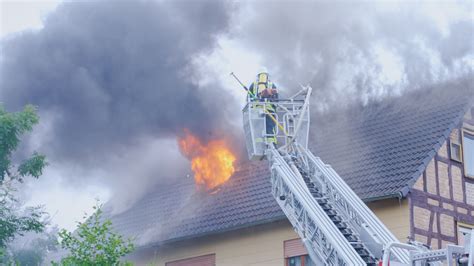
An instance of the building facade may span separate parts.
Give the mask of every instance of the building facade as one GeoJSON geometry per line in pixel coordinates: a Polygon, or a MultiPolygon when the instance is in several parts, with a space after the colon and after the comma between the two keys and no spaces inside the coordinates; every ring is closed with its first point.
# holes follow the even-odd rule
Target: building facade
{"type": "MultiPolygon", "coordinates": [[[[283,220],[275,222],[241,229],[225,233],[163,244],[159,246],[146,248],[137,250],[129,259],[140,265],[177,266],[209,266],[213,265],[224,266],[241,266],[245,265],[262,266],[310,266],[314,265],[308,260],[307,252],[288,220],[283,220]]],[[[389,199],[370,203],[369,206],[382,221],[401,241],[406,242],[410,229],[410,222],[408,200],[389,199]]]]}
{"type": "Polygon", "coordinates": [[[449,136],[443,144],[413,187],[410,197],[410,236],[416,240],[426,244],[435,249],[444,248],[448,244],[462,244],[464,232],[474,227],[474,114],[472,107],[465,115],[462,121],[450,132],[449,136]]]}
{"type": "MultiPolygon", "coordinates": [[[[474,125],[473,90],[447,90],[440,88],[432,93],[413,93],[388,101],[365,106],[363,110],[351,110],[341,116],[335,116],[326,124],[319,120],[311,150],[325,162],[329,163],[397,238],[403,243],[411,239],[430,245],[434,249],[442,248],[449,244],[463,244],[463,234],[474,226],[474,125]]],[[[248,162],[240,166],[232,178],[217,191],[210,194],[196,192],[193,184],[182,184],[147,196],[128,211],[111,218],[119,232],[135,238],[138,249],[128,258],[139,265],[194,266],[218,265],[223,266],[255,265],[294,266],[312,266],[307,253],[299,238],[273,198],[270,192],[269,172],[265,163],[248,162]]],[[[452,87],[462,87],[455,83],[452,87]]]]}

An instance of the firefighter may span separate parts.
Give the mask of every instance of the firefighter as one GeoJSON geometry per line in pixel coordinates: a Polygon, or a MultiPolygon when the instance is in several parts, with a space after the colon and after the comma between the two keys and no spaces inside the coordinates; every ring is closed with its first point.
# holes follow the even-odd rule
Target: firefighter
{"type": "Polygon", "coordinates": [[[251,84],[248,91],[250,95],[250,98],[255,100],[257,99],[261,100],[262,98],[273,99],[278,99],[278,96],[277,89],[274,83],[269,80],[269,74],[265,72],[260,72],[257,76],[257,77],[256,81],[251,84]]]}
{"type": "Polygon", "coordinates": [[[249,90],[250,98],[254,101],[266,102],[262,105],[265,109],[266,139],[267,143],[273,143],[276,145],[277,141],[276,136],[276,106],[270,102],[278,100],[278,94],[277,89],[274,83],[270,81],[268,73],[264,72],[260,72],[257,76],[256,81],[249,86],[249,90]]]}

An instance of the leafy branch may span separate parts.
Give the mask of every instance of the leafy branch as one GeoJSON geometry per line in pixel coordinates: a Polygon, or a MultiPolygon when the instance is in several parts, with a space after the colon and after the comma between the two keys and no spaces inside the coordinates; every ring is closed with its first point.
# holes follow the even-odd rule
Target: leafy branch
{"type": "MultiPolygon", "coordinates": [[[[59,232],[60,242],[62,248],[69,251],[69,256],[63,258],[59,264],[55,262],[55,265],[131,265],[129,262],[121,263],[120,258],[128,254],[134,250],[134,245],[130,239],[124,240],[122,236],[113,232],[112,223],[109,219],[102,219],[103,212],[101,204],[94,207],[94,213],[82,223],[78,222],[77,229],[73,232],[69,232],[64,229],[59,232]]],[[[86,219],[87,213],[84,217],[86,219]]]]}
{"type": "Polygon", "coordinates": [[[24,134],[31,131],[34,125],[39,122],[39,118],[36,112],[36,108],[31,105],[26,106],[23,111],[11,113],[5,111],[5,109],[0,104],[0,185],[6,180],[18,180],[19,182],[23,182],[23,178],[29,176],[37,178],[42,174],[42,170],[47,164],[45,156],[35,152],[28,158],[24,160],[19,166],[15,167],[14,166],[11,161],[12,153],[17,149],[20,142],[20,137],[24,134]]]}

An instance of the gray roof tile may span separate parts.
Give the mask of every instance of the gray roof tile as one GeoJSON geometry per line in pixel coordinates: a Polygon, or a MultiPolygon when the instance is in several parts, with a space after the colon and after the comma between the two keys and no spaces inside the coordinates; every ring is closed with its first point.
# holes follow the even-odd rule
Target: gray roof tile
{"type": "Polygon", "coordinates": [[[460,122],[468,106],[472,105],[472,84],[470,89],[450,89],[449,93],[443,88],[436,88],[428,92],[424,91],[412,93],[399,98],[386,100],[380,103],[374,103],[360,110],[351,109],[338,114],[330,119],[319,119],[325,121],[318,127],[318,122],[312,127],[317,136],[311,140],[311,150],[324,161],[332,166],[338,173],[360,197],[366,201],[396,195],[402,191],[407,192],[406,187],[411,185],[421,173],[435,153],[443,143],[454,126],[460,122]]]}
{"type": "MultiPolygon", "coordinates": [[[[460,85],[468,90],[461,89],[455,90],[456,84],[445,84],[445,87],[432,89],[429,93],[425,91],[410,93],[398,98],[371,103],[363,108],[357,107],[320,116],[316,114],[313,118],[310,147],[313,153],[332,166],[357,194],[364,200],[371,200],[406,193],[414,181],[421,173],[449,133],[461,120],[463,114],[472,103],[472,81],[468,80],[460,85]]],[[[125,235],[135,237],[138,246],[146,246],[222,232],[283,219],[284,215],[272,197],[270,191],[269,173],[266,162],[246,162],[239,166],[235,174],[219,190],[212,194],[196,191],[191,179],[182,180],[177,184],[165,188],[161,187],[154,193],[150,193],[125,212],[111,217],[115,228],[125,235]]]]}

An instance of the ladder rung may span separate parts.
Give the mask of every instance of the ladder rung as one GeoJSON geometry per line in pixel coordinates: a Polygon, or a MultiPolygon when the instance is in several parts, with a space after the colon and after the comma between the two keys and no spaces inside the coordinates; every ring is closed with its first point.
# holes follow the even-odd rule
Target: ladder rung
{"type": "Polygon", "coordinates": [[[314,198],[318,201],[319,200],[327,200],[327,198],[325,197],[316,197],[314,198]]]}
{"type": "Polygon", "coordinates": [[[333,209],[331,206],[325,203],[321,204],[320,205],[324,211],[328,211],[333,209]]]}
{"type": "Polygon", "coordinates": [[[316,198],[316,200],[320,205],[323,204],[328,204],[328,202],[327,198],[316,198]]]}
{"type": "Polygon", "coordinates": [[[358,249],[363,249],[365,248],[363,244],[361,243],[353,242],[349,243],[353,246],[353,248],[357,250],[358,249]]]}
{"type": "Polygon", "coordinates": [[[346,236],[346,239],[349,241],[356,241],[359,239],[353,235],[348,235],[350,236],[346,236]]]}

